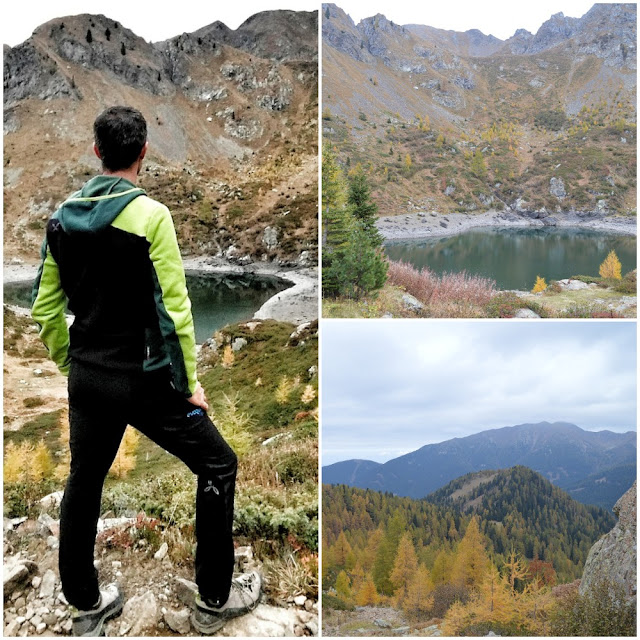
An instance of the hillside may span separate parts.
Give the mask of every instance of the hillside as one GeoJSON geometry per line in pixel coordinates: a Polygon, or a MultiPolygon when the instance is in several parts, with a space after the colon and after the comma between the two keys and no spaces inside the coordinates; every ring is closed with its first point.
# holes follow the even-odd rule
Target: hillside
{"type": "Polygon", "coordinates": [[[413,636],[468,635],[554,635],[555,616],[569,608],[563,596],[576,590],[576,581],[595,541],[614,527],[615,517],[599,508],[584,506],[525,466],[466,475],[426,499],[418,500],[340,485],[323,487],[323,625],[324,635],[348,636],[409,635],[413,636]]]}
{"type": "Polygon", "coordinates": [[[497,209],[554,222],[554,216],[575,211],[586,217],[635,214],[636,204],[636,4],[597,4],[579,20],[556,13],[534,35],[521,29],[505,42],[476,30],[460,33],[419,25],[398,25],[379,14],[356,23],[335,4],[323,4],[323,135],[326,142],[337,149],[341,164],[347,169],[361,163],[367,172],[382,217],[422,211],[471,213],[497,209]]]}
{"type": "Polygon", "coordinates": [[[4,229],[5,257],[36,261],[46,219],[61,201],[100,168],[91,148],[93,119],[108,105],[125,103],[138,107],[148,120],[150,148],[141,176],[141,185],[153,197],[165,202],[172,211],[183,253],[214,256],[243,261],[260,260],[305,265],[317,262],[317,12],[272,11],[255,14],[234,32],[219,22],[157,44],[150,44],[120,24],[102,15],[81,15],[58,18],[38,27],[26,42],[4,51],[4,229]]]}
{"type": "MultiPolygon", "coordinates": [[[[442,487],[452,480],[466,473],[522,465],[537,471],[558,487],[567,488],[586,481],[588,476],[598,473],[605,480],[600,484],[607,485],[607,471],[626,463],[635,469],[636,451],[636,433],[631,431],[623,434],[608,431],[590,432],[568,423],[540,423],[519,425],[485,431],[462,438],[456,438],[437,444],[431,444],[382,464],[357,460],[346,461],[323,467],[323,482],[330,484],[342,484],[391,492],[397,495],[420,498],[442,487]]],[[[576,500],[587,503],[592,499],[609,509],[636,477],[628,475],[629,485],[612,489],[604,500],[602,496],[594,498],[592,492],[576,491],[572,494],[576,500]]]]}
{"type": "MultiPolygon", "coordinates": [[[[206,342],[199,354],[198,373],[209,401],[211,418],[239,456],[234,526],[238,568],[259,569],[265,578],[265,600],[251,616],[226,627],[223,632],[239,636],[317,634],[318,549],[317,324],[293,325],[272,320],[255,321],[225,327],[206,342]]],[[[4,454],[4,515],[5,635],[67,635],[71,625],[61,600],[56,600],[60,590],[57,566],[59,501],[69,467],[66,380],[49,360],[30,319],[4,306],[5,379],[4,454]]],[[[184,580],[193,580],[195,477],[179,460],[130,428],[105,484],[96,556],[101,563],[101,579],[123,581],[130,615],[112,622],[107,635],[185,635],[191,633],[188,608],[194,605],[194,593],[184,580]]]]}

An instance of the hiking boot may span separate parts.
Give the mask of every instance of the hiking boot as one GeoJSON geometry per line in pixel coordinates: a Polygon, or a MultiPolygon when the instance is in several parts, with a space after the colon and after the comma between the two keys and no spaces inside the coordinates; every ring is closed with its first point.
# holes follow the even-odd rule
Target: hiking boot
{"type": "Polygon", "coordinates": [[[221,629],[229,619],[243,615],[253,610],[257,605],[260,597],[261,587],[261,577],[256,571],[242,574],[232,580],[229,597],[225,603],[221,605],[201,598],[198,594],[196,598],[196,610],[191,617],[192,624],[200,633],[209,635],[221,629]]]}
{"type": "Polygon", "coordinates": [[[76,610],[72,617],[72,632],[73,636],[93,637],[104,635],[104,626],[107,621],[121,614],[123,607],[124,597],[117,584],[112,583],[100,590],[100,598],[96,606],[89,610],[76,610]]]}

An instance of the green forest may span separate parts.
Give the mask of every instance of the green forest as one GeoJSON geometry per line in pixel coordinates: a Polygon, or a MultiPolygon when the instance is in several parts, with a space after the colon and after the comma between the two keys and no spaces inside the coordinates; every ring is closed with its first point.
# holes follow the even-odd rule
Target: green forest
{"type": "Polygon", "coordinates": [[[425,499],[418,500],[339,485],[323,487],[323,606],[328,609],[349,609],[355,606],[384,605],[403,609],[411,618],[441,622],[443,635],[483,635],[490,630],[503,635],[573,635],[571,624],[559,614],[567,608],[578,611],[576,584],[562,592],[564,600],[552,591],[559,585],[567,585],[580,577],[591,545],[616,524],[613,516],[600,508],[581,505],[538,474],[523,466],[505,470],[479,473],[460,478],[425,499]]]}

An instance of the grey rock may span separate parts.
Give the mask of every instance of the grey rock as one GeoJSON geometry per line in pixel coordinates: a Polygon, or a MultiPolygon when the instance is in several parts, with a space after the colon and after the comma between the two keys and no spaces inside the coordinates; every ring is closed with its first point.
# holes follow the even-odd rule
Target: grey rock
{"type": "Polygon", "coordinates": [[[563,289],[571,291],[575,291],[589,288],[588,287],[588,284],[582,281],[578,280],[570,280],[565,284],[561,285],[563,289]]]}
{"type": "Polygon", "coordinates": [[[161,614],[154,594],[149,591],[139,596],[135,596],[129,599],[124,605],[122,615],[122,622],[131,625],[130,632],[130,636],[139,636],[144,635],[143,632],[152,629],[159,622],[161,614]]]}
{"type": "Polygon", "coordinates": [[[154,558],[157,560],[163,560],[167,554],[168,552],[168,545],[165,541],[160,547],[156,553],[154,554],[154,558]]]}
{"type": "Polygon", "coordinates": [[[21,623],[17,621],[18,619],[16,618],[5,626],[3,635],[6,637],[17,636],[21,626],[21,623]]]}
{"type": "Polygon", "coordinates": [[[454,194],[455,192],[455,186],[453,185],[448,185],[445,189],[444,193],[446,196],[450,196],[454,194]]]}
{"type": "Polygon", "coordinates": [[[42,582],[40,588],[39,597],[43,599],[53,597],[57,580],[56,574],[52,570],[48,569],[45,573],[42,578],[42,582]]]}
{"type": "Polygon", "coordinates": [[[175,577],[175,590],[178,600],[184,604],[192,608],[195,608],[195,598],[198,592],[198,588],[197,584],[193,582],[180,577],[175,577]]]}
{"type": "Polygon", "coordinates": [[[188,608],[184,608],[179,610],[168,609],[164,614],[164,620],[168,627],[177,633],[183,634],[184,635],[189,633],[191,629],[190,618],[190,611],[188,608]]]}
{"type": "Polygon", "coordinates": [[[391,629],[392,625],[387,621],[383,619],[374,619],[374,624],[379,627],[382,628],[387,629],[391,629]]]}
{"type": "Polygon", "coordinates": [[[550,180],[550,185],[549,190],[550,194],[557,198],[559,200],[563,200],[567,196],[564,183],[562,178],[552,177],[550,180]]]}
{"type": "Polygon", "coordinates": [[[632,486],[615,504],[613,510],[618,517],[618,521],[612,530],[594,544],[588,555],[579,589],[580,594],[584,595],[593,590],[601,579],[621,585],[624,590],[627,601],[635,603],[637,588],[637,544],[636,540],[637,522],[637,485],[635,481],[632,486]]]}
{"type": "Polygon", "coordinates": [[[232,350],[233,352],[237,352],[244,348],[248,343],[246,339],[241,337],[238,337],[233,340],[231,344],[232,350]]]}
{"type": "Polygon", "coordinates": [[[415,297],[409,294],[404,294],[402,297],[402,302],[404,307],[411,311],[418,312],[422,311],[424,309],[424,305],[415,297]]]}
{"type": "Polygon", "coordinates": [[[401,626],[403,627],[394,628],[391,630],[395,633],[403,635],[409,633],[411,627],[407,626],[401,626]]]}
{"type": "Polygon", "coordinates": [[[264,229],[262,239],[262,244],[268,249],[275,249],[278,245],[278,240],[279,230],[275,227],[271,227],[269,226],[264,229]]]}
{"type": "Polygon", "coordinates": [[[57,537],[53,535],[47,537],[47,546],[52,549],[54,550],[59,548],[59,541],[57,537]]]}
{"type": "Polygon", "coordinates": [[[3,568],[3,591],[5,599],[11,595],[15,589],[27,582],[29,578],[37,569],[37,565],[33,562],[23,559],[18,553],[17,555],[8,557],[5,562],[3,568]]]}
{"type": "Polygon", "coordinates": [[[540,318],[540,316],[536,313],[530,309],[521,308],[517,310],[517,311],[513,317],[523,319],[536,318],[540,318]]]}
{"type": "Polygon", "coordinates": [[[14,605],[16,609],[16,610],[20,610],[21,608],[26,606],[26,599],[24,596],[20,596],[15,600],[14,605]]]}
{"type": "Polygon", "coordinates": [[[68,619],[61,625],[63,630],[68,633],[70,633],[72,629],[73,625],[72,619],[68,619]]]}
{"type": "Polygon", "coordinates": [[[261,604],[249,614],[231,620],[224,626],[224,635],[230,637],[279,637],[295,635],[295,627],[298,623],[298,618],[295,609],[290,609],[261,604]]]}
{"type": "Polygon", "coordinates": [[[36,632],[39,634],[41,634],[46,630],[47,626],[45,622],[41,622],[36,625],[36,632]]]}

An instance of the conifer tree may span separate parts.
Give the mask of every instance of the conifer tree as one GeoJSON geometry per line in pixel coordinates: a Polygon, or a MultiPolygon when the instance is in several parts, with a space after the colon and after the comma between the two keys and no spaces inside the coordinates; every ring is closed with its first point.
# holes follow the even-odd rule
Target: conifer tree
{"type": "Polygon", "coordinates": [[[45,479],[51,476],[54,469],[54,463],[50,452],[43,439],[41,439],[36,446],[29,461],[29,473],[30,479],[36,482],[40,482],[45,479]]]}
{"type": "Polygon", "coordinates": [[[614,250],[612,250],[600,266],[599,273],[602,278],[611,279],[622,279],[621,270],[621,264],[614,250]]]}
{"type": "Polygon", "coordinates": [[[485,180],[487,176],[487,171],[486,166],[484,161],[484,157],[480,149],[476,149],[473,156],[471,163],[471,170],[477,178],[481,180],[485,180]]]}
{"type": "Polygon", "coordinates": [[[376,227],[378,205],[371,200],[370,188],[365,174],[360,164],[358,164],[349,177],[348,200],[352,214],[370,239],[372,247],[377,247],[381,245],[383,239],[376,227]]]}
{"type": "Polygon", "coordinates": [[[333,547],[333,559],[337,567],[345,568],[347,562],[347,558],[352,551],[352,548],[345,535],[344,531],[341,531],[335,544],[333,547]]]}
{"type": "Polygon", "coordinates": [[[377,588],[378,592],[387,595],[392,595],[394,589],[390,577],[395,561],[396,552],[403,532],[405,528],[405,524],[400,512],[396,511],[389,521],[387,527],[386,531],[377,551],[375,563],[373,569],[373,578],[377,588]]]}
{"type": "Polygon", "coordinates": [[[375,584],[371,576],[369,574],[366,578],[359,589],[356,594],[356,604],[359,606],[375,606],[379,601],[379,596],[376,589],[375,584]]]}
{"type": "Polygon", "coordinates": [[[338,575],[336,582],[336,591],[339,597],[345,600],[351,599],[352,595],[351,585],[349,578],[343,569],[338,575]]]}
{"type": "Polygon", "coordinates": [[[484,537],[480,531],[475,515],[469,522],[464,536],[456,549],[452,571],[452,583],[472,589],[477,588],[482,582],[489,564],[484,537]]]}
{"type": "Polygon", "coordinates": [[[429,571],[425,565],[420,564],[417,568],[407,586],[407,592],[402,604],[402,608],[408,613],[417,616],[426,616],[432,607],[434,600],[432,593],[433,589],[433,585],[429,571]]]}
{"type": "Polygon", "coordinates": [[[408,587],[418,567],[418,562],[413,543],[410,535],[407,531],[402,537],[399,543],[393,569],[390,575],[390,580],[395,589],[394,594],[396,598],[396,606],[401,607],[406,595],[408,587]]]}

